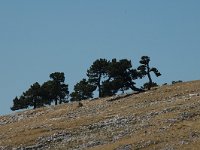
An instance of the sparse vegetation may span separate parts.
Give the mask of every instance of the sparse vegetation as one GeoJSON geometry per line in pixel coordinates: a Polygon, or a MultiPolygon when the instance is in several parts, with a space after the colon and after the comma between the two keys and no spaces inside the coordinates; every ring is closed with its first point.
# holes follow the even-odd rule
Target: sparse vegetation
{"type": "Polygon", "coordinates": [[[150,86],[148,81],[147,83],[145,83],[142,87],[142,89],[147,89],[151,86],[152,87],[157,87],[159,85],[157,83],[153,82],[152,83],[150,86]]]}
{"type": "Polygon", "coordinates": [[[104,97],[116,95],[120,90],[123,94],[127,90],[131,89],[132,91],[142,92],[146,89],[150,90],[154,86],[158,86],[154,81],[153,83],[150,73],[153,72],[157,77],[162,74],[154,67],[150,68],[149,63],[151,58],[147,56],[143,56],[140,61],[141,65],[136,69],[133,68],[130,60],[124,59],[118,60],[113,58],[111,61],[104,59],[96,59],[91,66],[87,71],[87,75],[88,79],[83,79],[74,86],[74,90],[70,95],[68,89],[68,85],[64,83],[65,81],[65,77],[63,72],[57,72],[50,74],[50,80],[45,82],[41,85],[37,82],[33,84],[30,88],[19,97],[15,97],[11,110],[16,110],[23,109],[31,107],[35,108],[39,108],[47,105],[51,105],[55,101],[55,105],[68,102],[69,94],[71,98],[70,101],[79,101],[88,99],[93,98],[94,93],[97,89],[99,98],[104,97]],[[147,75],[150,82],[144,84],[144,88],[137,88],[135,81],[137,79],[141,79],[147,75]]]}
{"type": "Polygon", "coordinates": [[[172,84],[180,83],[184,82],[181,80],[177,80],[179,81],[172,81],[172,84]]]}
{"type": "Polygon", "coordinates": [[[0,116],[0,149],[33,149],[52,150],[56,149],[65,150],[81,149],[98,150],[137,149],[175,149],[179,150],[194,149],[200,149],[200,103],[199,99],[200,87],[200,81],[190,82],[161,86],[155,90],[153,90],[137,94],[115,96],[103,98],[91,101],[87,100],[82,101],[79,108],[79,102],[74,102],[70,104],[65,104],[32,110],[15,113],[5,116],[0,116]]]}

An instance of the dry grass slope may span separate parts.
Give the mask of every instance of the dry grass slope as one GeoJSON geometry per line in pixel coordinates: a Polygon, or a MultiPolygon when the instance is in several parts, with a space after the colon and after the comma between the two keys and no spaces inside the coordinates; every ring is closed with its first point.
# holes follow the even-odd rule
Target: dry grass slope
{"type": "Polygon", "coordinates": [[[163,86],[144,93],[130,95],[126,95],[118,97],[112,97],[96,100],[83,102],[83,107],[78,107],[78,103],[67,104],[34,110],[30,110],[5,116],[0,116],[0,149],[51,149],[49,150],[57,149],[61,150],[72,149],[112,150],[147,149],[160,149],[164,150],[175,149],[200,149],[200,81],[194,81],[163,86]]]}

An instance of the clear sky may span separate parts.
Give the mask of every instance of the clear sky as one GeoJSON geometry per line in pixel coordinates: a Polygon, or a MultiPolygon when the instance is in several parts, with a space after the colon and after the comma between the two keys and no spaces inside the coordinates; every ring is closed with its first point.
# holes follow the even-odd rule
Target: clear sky
{"type": "Polygon", "coordinates": [[[15,96],[19,96],[35,82],[43,83],[49,79],[49,74],[57,71],[65,73],[66,81],[70,86],[70,91],[72,91],[74,84],[86,76],[86,70],[89,68],[93,61],[99,58],[105,58],[109,59],[114,58],[124,58],[131,59],[133,63],[133,67],[137,67],[139,59],[143,55],[147,55],[151,57],[151,65],[157,67],[163,76],[154,80],[161,84],[166,82],[170,83],[173,80],[196,80],[200,79],[200,15],[200,0],[42,0],[2,0],[0,3],[0,101],[0,114],[6,114],[11,112],[12,101],[15,96]]]}

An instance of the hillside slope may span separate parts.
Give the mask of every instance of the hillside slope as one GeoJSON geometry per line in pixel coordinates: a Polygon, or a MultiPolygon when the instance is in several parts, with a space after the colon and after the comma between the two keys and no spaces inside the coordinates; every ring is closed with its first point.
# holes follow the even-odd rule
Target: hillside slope
{"type": "Polygon", "coordinates": [[[180,83],[173,85],[168,85],[160,87],[144,93],[128,95],[123,95],[116,97],[111,97],[89,101],[83,101],[83,107],[78,107],[78,103],[64,104],[59,106],[55,106],[15,113],[5,116],[0,116],[0,149],[51,149],[49,150],[57,149],[61,150],[72,149],[87,149],[100,150],[113,149],[118,150],[141,149],[160,149],[164,150],[175,149],[200,149],[200,81],[191,81],[193,82],[180,83]]]}

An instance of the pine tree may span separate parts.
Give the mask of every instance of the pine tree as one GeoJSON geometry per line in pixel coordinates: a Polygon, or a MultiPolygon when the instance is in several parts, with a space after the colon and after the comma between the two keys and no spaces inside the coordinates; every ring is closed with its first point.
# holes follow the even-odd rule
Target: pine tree
{"type": "Polygon", "coordinates": [[[30,106],[33,106],[34,109],[41,107],[45,106],[44,105],[44,103],[41,95],[41,91],[40,84],[37,82],[32,85],[31,86],[23,95],[24,96],[26,101],[28,102],[26,103],[30,106]]]}
{"type": "MultiPolygon", "coordinates": [[[[119,91],[120,90],[123,92],[129,89],[131,89],[135,91],[140,91],[142,90],[137,88],[136,89],[134,80],[138,78],[139,76],[139,74],[136,69],[132,69],[132,65],[131,61],[126,59],[122,59],[118,61],[115,59],[113,59],[109,65],[108,70],[108,80],[105,82],[104,89],[103,91],[110,94],[107,96],[113,95],[119,91]],[[110,92],[108,91],[109,89],[110,91],[110,92]]],[[[104,93],[104,95],[108,95],[106,94],[104,93]]]]}
{"type": "Polygon", "coordinates": [[[66,101],[66,96],[70,95],[69,94],[68,87],[68,85],[64,83],[65,79],[64,73],[62,72],[56,72],[51,74],[50,75],[51,80],[52,78],[52,82],[50,82],[51,86],[50,84],[51,88],[50,87],[51,91],[51,98],[55,101],[55,105],[59,104],[58,103],[58,100],[60,105],[61,103],[66,101]]]}
{"type": "Polygon", "coordinates": [[[98,88],[99,93],[99,97],[102,97],[102,86],[103,78],[106,78],[107,74],[107,68],[109,64],[109,63],[110,62],[105,59],[99,59],[94,62],[93,63],[89,70],[87,70],[87,75],[89,79],[89,83],[97,88],[98,88]]]}
{"type": "Polygon", "coordinates": [[[10,109],[13,111],[21,109],[27,109],[28,108],[28,104],[27,101],[26,101],[24,96],[19,97],[21,98],[15,97],[13,100],[13,105],[10,109]]]}
{"type": "Polygon", "coordinates": [[[64,83],[65,80],[64,73],[56,72],[49,75],[52,80],[50,80],[42,84],[42,86],[37,82],[32,85],[31,86],[27,91],[23,92],[19,99],[17,96],[13,101],[13,105],[11,108],[11,110],[15,110],[22,109],[30,107],[32,107],[35,109],[40,107],[44,107],[46,105],[51,105],[52,102],[55,101],[55,105],[57,105],[59,101],[59,105],[60,104],[63,102],[67,102],[66,99],[66,98],[69,94],[68,87],[68,85],[64,83]]]}
{"type": "Polygon", "coordinates": [[[44,106],[44,102],[41,95],[41,91],[40,84],[37,82],[32,85],[31,86],[28,90],[21,95],[19,99],[18,98],[17,96],[13,101],[13,107],[11,107],[11,110],[16,110],[28,108],[29,106],[34,108],[34,109],[44,106]]]}
{"type": "Polygon", "coordinates": [[[141,65],[138,67],[138,71],[139,70],[142,77],[146,76],[146,74],[149,80],[148,86],[148,90],[150,90],[153,85],[153,80],[152,82],[151,74],[149,73],[153,72],[157,77],[161,76],[161,73],[154,67],[151,68],[149,62],[150,64],[150,57],[146,56],[142,56],[140,62],[141,65]]]}
{"type": "Polygon", "coordinates": [[[93,98],[93,92],[96,88],[96,87],[92,85],[85,79],[83,79],[74,86],[74,93],[73,91],[70,95],[71,97],[71,101],[79,101],[87,99],[93,98]]]}

